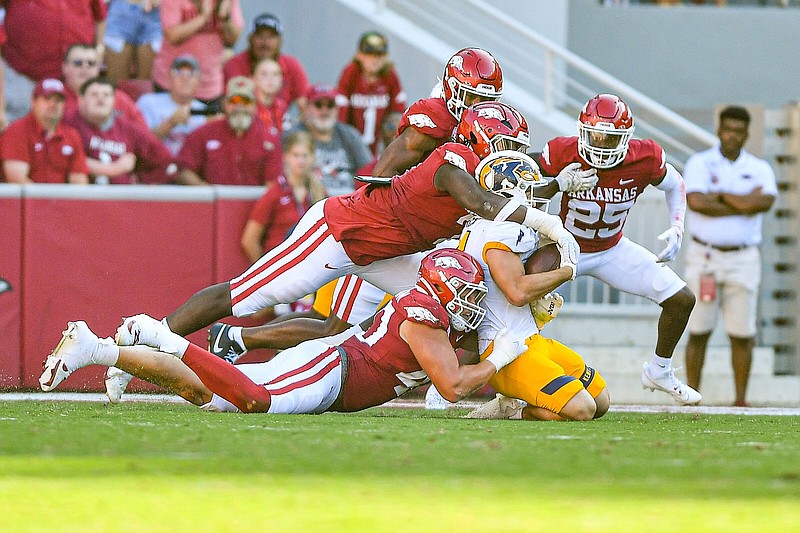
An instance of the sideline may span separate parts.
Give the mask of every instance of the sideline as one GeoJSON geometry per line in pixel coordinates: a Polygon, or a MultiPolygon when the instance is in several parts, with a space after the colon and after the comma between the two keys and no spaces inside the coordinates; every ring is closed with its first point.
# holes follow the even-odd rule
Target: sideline
{"type": "MultiPolygon", "coordinates": [[[[632,413],[672,413],[695,414],[754,415],[775,416],[800,416],[800,408],[764,407],[699,406],[639,405],[612,405],[609,412],[632,413]]],[[[15,392],[13,393],[0,393],[0,402],[9,401],[73,401],[109,403],[104,393],[53,392],[49,393],[33,392],[15,392]]],[[[125,395],[122,403],[169,403],[190,405],[189,403],[178,396],[167,394],[131,393],[125,395]]],[[[421,408],[425,404],[423,399],[398,399],[385,403],[384,407],[407,408],[421,408]]],[[[479,401],[464,401],[453,404],[452,408],[465,409],[473,409],[484,403],[479,401]]]]}

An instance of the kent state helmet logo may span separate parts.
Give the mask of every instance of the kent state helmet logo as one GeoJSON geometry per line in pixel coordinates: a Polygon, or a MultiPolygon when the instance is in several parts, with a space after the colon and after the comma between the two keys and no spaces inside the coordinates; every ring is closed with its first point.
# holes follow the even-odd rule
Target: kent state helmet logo
{"type": "Polygon", "coordinates": [[[452,257],[437,257],[434,261],[434,265],[438,268],[454,268],[459,270],[463,270],[461,265],[459,261],[452,257]]]}
{"type": "Polygon", "coordinates": [[[460,71],[463,71],[463,58],[457,55],[452,57],[449,63],[452,66],[460,71]]]}
{"type": "Polygon", "coordinates": [[[537,174],[526,162],[513,157],[505,156],[496,160],[482,169],[479,179],[482,185],[489,190],[492,190],[506,180],[512,185],[525,182],[532,183],[538,180],[537,174]],[[495,182],[495,178],[502,178],[499,182],[495,182]]]}

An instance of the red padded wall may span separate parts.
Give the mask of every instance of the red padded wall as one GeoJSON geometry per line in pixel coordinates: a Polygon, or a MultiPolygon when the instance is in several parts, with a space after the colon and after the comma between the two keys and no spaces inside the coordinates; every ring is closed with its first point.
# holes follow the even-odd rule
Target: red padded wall
{"type": "Polygon", "coordinates": [[[1,185],[0,190],[0,310],[0,389],[15,388],[20,385],[21,371],[21,315],[22,293],[21,271],[22,215],[21,187],[12,185],[1,185]]]}

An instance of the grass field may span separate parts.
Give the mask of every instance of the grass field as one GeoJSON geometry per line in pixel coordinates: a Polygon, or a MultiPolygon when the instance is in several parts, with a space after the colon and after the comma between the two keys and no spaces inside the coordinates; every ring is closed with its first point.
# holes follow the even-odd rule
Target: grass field
{"type": "Polygon", "coordinates": [[[208,414],[188,405],[129,403],[113,406],[97,403],[16,401],[0,403],[0,531],[123,531],[434,532],[627,531],[724,532],[797,531],[800,519],[800,417],[615,413],[590,423],[536,423],[459,419],[465,411],[428,412],[414,409],[378,408],[351,415],[283,416],[208,414]]]}

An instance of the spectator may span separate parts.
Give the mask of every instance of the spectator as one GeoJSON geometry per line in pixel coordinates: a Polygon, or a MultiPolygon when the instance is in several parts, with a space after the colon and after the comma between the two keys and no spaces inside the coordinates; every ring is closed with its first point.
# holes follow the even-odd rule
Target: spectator
{"type": "Polygon", "coordinates": [[[357,51],[351,63],[345,67],[340,76],[337,88],[340,96],[339,120],[353,126],[361,132],[364,141],[375,157],[384,146],[380,144],[380,131],[384,126],[384,119],[394,124],[396,128],[401,116],[407,105],[406,96],[402,89],[399,79],[393,65],[388,59],[388,42],[382,34],[371,31],[363,34],[360,38],[357,51]]]}
{"type": "Polygon", "coordinates": [[[275,180],[281,173],[280,139],[270,135],[263,123],[255,114],[254,82],[249,78],[237,77],[230,80],[227,85],[226,97],[223,103],[224,117],[212,120],[189,134],[178,156],[180,171],[179,183],[195,185],[213,184],[262,186],[275,180]]]}
{"type": "Polygon", "coordinates": [[[132,78],[150,80],[154,54],[160,49],[162,41],[162,33],[159,9],[160,0],[110,0],[108,6],[108,15],[104,40],[105,50],[106,76],[115,83],[132,78]]]}
{"type": "Polygon", "coordinates": [[[276,185],[270,188],[255,204],[242,234],[241,247],[251,262],[255,262],[265,252],[280,244],[312,204],[326,196],[325,189],[314,173],[315,162],[313,138],[306,132],[298,131],[288,136],[283,142],[283,173],[276,181],[276,185]]]}
{"type": "MultiPolygon", "coordinates": [[[[78,113],[78,97],[81,88],[84,83],[99,76],[101,63],[100,56],[95,48],[87,44],[78,43],[71,46],[65,54],[61,69],[66,92],[65,119],[71,121],[78,113]]],[[[114,112],[118,114],[142,128],[147,128],[146,122],[133,100],[125,93],[115,88],[114,95],[114,112]]]]}
{"type": "Polygon", "coordinates": [[[8,120],[15,120],[27,114],[30,109],[31,93],[36,82],[48,78],[58,78],[60,74],[60,62],[71,45],[78,43],[91,43],[98,48],[98,57],[102,57],[107,3],[103,0],[44,0],[10,1],[4,3],[6,11],[4,24],[8,39],[1,49],[5,62],[5,91],[8,120]]]}
{"type": "Polygon", "coordinates": [[[72,128],[61,123],[64,110],[65,94],[63,83],[56,79],[46,79],[39,82],[33,90],[31,112],[25,117],[11,124],[0,138],[0,158],[3,162],[3,170],[7,181],[13,183],[88,183],[88,169],[80,135],[72,128]]]}
{"type": "Polygon", "coordinates": [[[717,132],[719,145],[693,155],[688,161],[684,170],[689,211],[688,221],[692,236],[686,255],[686,281],[699,298],[688,322],[689,338],[686,350],[687,383],[695,389],[699,388],[707,343],[716,324],[720,306],[730,343],[735,386],[735,406],[746,406],[746,392],[755,340],[758,291],[761,278],[761,259],[758,246],[762,243],[762,214],[770,209],[777,195],[775,175],[768,163],[742,149],[748,137],[750,116],[746,109],[731,105],[720,112],[717,132]]]}
{"type": "Polygon", "coordinates": [[[253,72],[253,78],[255,85],[255,92],[257,103],[257,113],[268,128],[280,137],[283,131],[283,121],[288,105],[279,95],[283,81],[282,71],[279,63],[271,58],[266,58],[258,61],[253,72]]]}
{"type": "Polygon", "coordinates": [[[317,166],[322,174],[322,182],[329,194],[333,196],[349,193],[355,190],[354,175],[356,171],[369,163],[372,158],[358,131],[354,128],[337,120],[336,90],[332,86],[321,84],[312,85],[307,95],[308,103],[304,112],[302,123],[290,131],[304,130],[310,132],[315,142],[317,166]]]}
{"type": "Polygon", "coordinates": [[[260,14],[253,20],[251,32],[248,38],[248,49],[234,56],[225,64],[224,73],[226,81],[236,76],[247,76],[251,75],[257,62],[264,58],[272,58],[280,64],[283,76],[283,84],[279,96],[289,105],[296,102],[302,111],[305,105],[305,96],[309,89],[309,81],[305,70],[299,60],[292,56],[281,53],[283,28],[279,19],[271,14],[260,14]]]}
{"type": "Polygon", "coordinates": [[[193,56],[186,55],[175,58],[170,69],[170,84],[169,93],[160,92],[143,95],[136,104],[142,113],[149,129],[163,142],[173,155],[177,155],[188,135],[206,122],[207,106],[194,97],[200,82],[200,70],[198,62],[193,56]]]}
{"type": "Polygon", "coordinates": [[[80,91],[79,112],[70,122],[80,133],[87,156],[87,162],[93,183],[102,184],[131,184],[139,182],[160,183],[167,182],[175,172],[171,154],[161,142],[148,130],[139,127],[122,116],[116,116],[113,111],[114,103],[114,87],[110,81],[100,78],[95,78],[85,82],[80,91]],[[137,173],[146,173],[146,177],[137,178],[137,173]]]}
{"type": "Polygon", "coordinates": [[[205,103],[217,105],[221,99],[224,91],[224,82],[222,73],[223,55],[226,46],[232,46],[236,43],[244,25],[239,0],[162,0],[160,12],[163,35],[162,47],[156,55],[153,68],[153,77],[156,89],[166,91],[169,85],[169,73],[172,63],[176,57],[187,54],[193,55],[199,61],[201,73],[201,81],[196,97],[205,103]]]}

